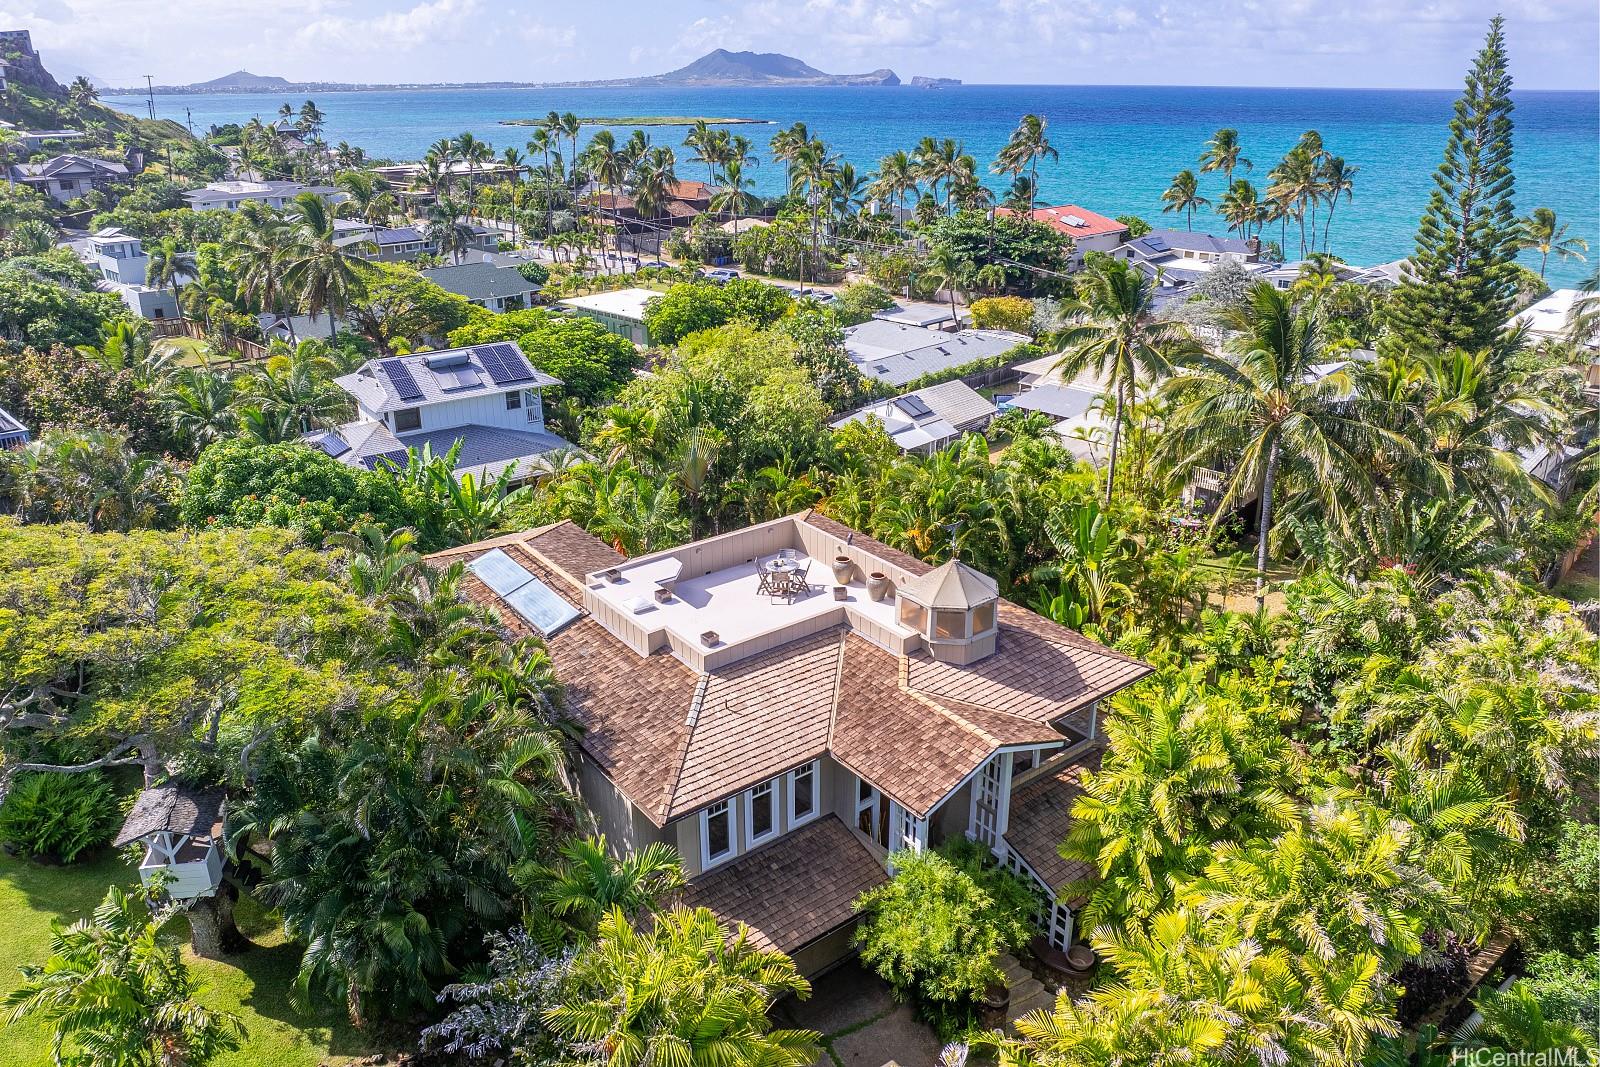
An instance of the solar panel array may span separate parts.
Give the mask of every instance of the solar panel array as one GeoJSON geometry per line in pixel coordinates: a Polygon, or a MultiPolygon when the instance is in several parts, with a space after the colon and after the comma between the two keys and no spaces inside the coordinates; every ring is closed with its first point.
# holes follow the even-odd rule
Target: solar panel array
{"type": "Polygon", "coordinates": [[[450,392],[478,386],[480,382],[478,371],[470,365],[436,367],[429,369],[443,391],[450,392]]]}
{"type": "Polygon", "coordinates": [[[932,411],[923,400],[915,396],[908,395],[897,398],[892,403],[902,411],[913,418],[921,418],[932,414],[932,411]]]}
{"type": "Polygon", "coordinates": [[[407,365],[401,359],[386,359],[380,363],[402,401],[408,402],[422,399],[424,395],[413,378],[407,365]]]}
{"type": "Polygon", "coordinates": [[[580,617],[580,612],[500,549],[494,549],[470,563],[468,567],[483,583],[495,592],[526,621],[548,638],[580,617]]]}
{"type": "Polygon", "coordinates": [[[337,458],[350,450],[350,446],[340,437],[336,434],[328,432],[319,435],[312,439],[312,443],[330,457],[337,458]]]}
{"type": "Polygon", "coordinates": [[[476,351],[480,361],[498,386],[531,380],[535,375],[525,356],[515,344],[502,342],[478,347],[476,351]]]}

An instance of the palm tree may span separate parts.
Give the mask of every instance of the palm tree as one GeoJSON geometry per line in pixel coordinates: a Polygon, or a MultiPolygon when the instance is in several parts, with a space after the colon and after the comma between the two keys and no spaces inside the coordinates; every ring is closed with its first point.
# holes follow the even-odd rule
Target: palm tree
{"type": "Polygon", "coordinates": [[[588,169],[609,192],[612,199],[611,220],[615,244],[620,250],[621,214],[616,205],[621,188],[632,166],[625,154],[618,150],[613,133],[609,130],[602,129],[595,134],[585,149],[588,169]]]}
{"type": "Polygon", "coordinates": [[[1583,1028],[1561,1020],[1547,1018],[1540,999],[1525,981],[1517,981],[1505,990],[1486,989],[1477,997],[1478,1019],[1475,1025],[1460,1027],[1455,1035],[1458,1043],[1469,1048],[1500,1049],[1504,1054],[1520,1056],[1546,1054],[1570,1050],[1575,1053],[1593,1055],[1594,1041],[1583,1028]]]}
{"type": "Polygon", "coordinates": [[[593,947],[576,959],[562,1002],[544,1011],[545,1025],[567,1040],[609,1050],[610,1063],[619,1064],[675,1063],[687,1067],[716,1067],[727,1064],[759,1064],[765,1067],[807,1067],[820,1052],[814,1031],[773,1030],[766,1012],[775,1001],[788,995],[807,996],[811,988],[784,954],[756,947],[748,930],[724,931],[709,910],[680,908],[657,917],[646,929],[636,930],[620,908],[614,908],[601,919],[593,947]]]}
{"type": "Polygon", "coordinates": [[[303,214],[293,243],[286,251],[281,277],[283,290],[294,298],[314,321],[325,312],[334,323],[343,315],[363,282],[373,271],[371,264],[358,253],[373,246],[363,242],[341,245],[336,241],[325,203],[313,194],[302,194],[295,200],[303,214]]]}
{"type": "MultiPolygon", "coordinates": [[[[1047,119],[1038,115],[1024,115],[999,154],[992,168],[994,172],[1020,176],[1025,168],[1030,179],[1029,190],[1037,190],[1037,166],[1041,158],[1059,161],[1059,151],[1051,145],[1046,135],[1047,119]]],[[[1031,197],[1025,210],[1031,215],[1033,207],[1031,197]]]]}
{"type": "Polygon", "coordinates": [[[1333,218],[1336,206],[1341,196],[1347,201],[1353,199],[1354,178],[1361,168],[1347,163],[1342,157],[1327,155],[1323,159],[1319,168],[1318,179],[1328,207],[1328,213],[1324,226],[1323,252],[1328,251],[1333,218]]]}
{"type": "Polygon", "coordinates": [[[336,176],[335,185],[347,194],[347,199],[338,205],[337,210],[341,215],[353,216],[373,225],[384,223],[397,209],[397,202],[387,181],[362,171],[347,171],[336,176]]]}
{"type": "Polygon", "coordinates": [[[676,183],[675,157],[671,149],[665,146],[658,146],[648,152],[635,167],[633,192],[637,213],[649,226],[655,238],[656,254],[659,259],[662,227],[659,218],[671,196],[671,191],[676,183]]]}
{"type": "Polygon", "coordinates": [[[515,146],[508,146],[502,151],[501,164],[509,169],[512,189],[511,232],[511,241],[513,245],[517,243],[517,222],[520,214],[521,174],[525,167],[526,160],[515,146]]]}
{"type": "Polygon", "coordinates": [[[1199,160],[1201,173],[1223,172],[1227,186],[1231,188],[1234,183],[1233,175],[1236,169],[1253,170],[1253,164],[1249,159],[1242,157],[1238,131],[1232,128],[1223,128],[1218,130],[1208,142],[1199,160]]]}
{"type": "Polygon", "coordinates": [[[778,131],[771,140],[770,145],[774,158],[785,163],[785,174],[784,189],[788,191],[793,189],[794,185],[791,165],[795,154],[801,147],[811,142],[810,134],[804,123],[797,122],[787,129],[778,131]]]}
{"type": "Polygon", "coordinates": [[[193,280],[199,277],[194,253],[182,250],[179,238],[169,236],[161,239],[148,251],[149,261],[146,268],[146,283],[156,288],[175,291],[183,280],[193,280]]]}
{"type": "Polygon", "coordinates": [[[732,214],[734,221],[734,233],[737,238],[741,217],[759,202],[751,191],[755,184],[754,179],[743,178],[743,163],[738,160],[731,160],[724,165],[721,182],[714,193],[709,204],[710,210],[723,214],[732,214]]]}
{"type": "Polygon", "coordinates": [[[605,836],[572,839],[561,848],[561,861],[553,867],[540,867],[521,876],[526,885],[538,885],[537,901],[545,910],[589,935],[593,935],[602,917],[616,907],[631,918],[644,911],[657,911],[685,882],[677,851],[661,842],[650,843],[643,851],[628,851],[621,859],[614,859],[607,849],[605,836]]]}
{"type": "Polygon", "coordinates": [[[74,108],[81,112],[84,108],[98,100],[98,90],[86,76],[79,75],[72,81],[67,90],[69,100],[74,108]]]}
{"type": "Polygon", "coordinates": [[[1306,223],[1308,208],[1312,211],[1312,234],[1315,230],[1314,209],[1323,194],[1319,169],[1321,157],[1320,150],[1313,152],[1304,141],[1287,155],[1269,174],[1273,184],[1267,189],[1267,196],[1282,205],[1282,218],[1294,217],[1299,223],[1301,239],[1301,259],[1308,254],[1306,223]]]}
{"type": "Polygon", "coordinates": [[[1361,446],[1375,436],[1402,450],[1408,443],[1396,433],[1363,424],[1347,406],[1352,383],[1348,372],[1320,373],[1316,366],[1327,361],[1323,319],[1315,296],[1299,305],[1294,295],[1263,282],[1252,285],[1245,305],[1225,311],[1226,323],[1235,333],[1228,343],[1232,358],[1193,352],[1186,355],[1187,372],[1170,377],[1165,388],[1175,407],[1159,454],[1172,463],[1175,477],[1187,477],[1202,466],[1233,471],[1216,512],[1217,520],[1259,493],[1256,599],[1259,610],[1264,602],[1273,509],[1281,465],[1285,460],[1305,470],[1336,516],[1344,506],[1357,506],[1370,489],[1361,446]]]}
{"type": "Polygon", "coordinates": [[[1548,260],[1552,253],[1562,260],[1575,259],[1581,262],[1587,258],[1582,254],[1589,249],[1586,240],[1577,236],[1568,236],[1568,226],[1558,222],[1556,211],[1547,207],[1536,207],[1530,216],[1521,221],[1522,233],[1519,247],[1525,250],[1537,250],[1541,255],[1539,277],[1544,278],[1548,260]]]}
{"type": "Polygon", "coordinates": [[[1192,230],[1192,216],[1195,208],[1209,206],[1210,201],[1199,193],[1197,176],[1190,170],[1184,170],[1175,175],[1170,186],[1160,197],[1166,206],[1162,209],[1164,213],[1185,212],[1187,229],[1192,230]]]}
{"type": "Polygon", "coordinates": [[[180,371],[167,397],[166,406],[174,427],[196,453],[231,434],[235,424],[233,380],[229,376],[212,372],[204,368],[186,368],[180,371]]]}
{"type": "Polygon", "coordinates": [[[1123,261],[1106,260],[1079,275],[1078,297],[1063,309],[1072,319],[1060,339],[1064,347],[1056,365],[1065,377],[1074,377],[1091,368],[1116,398],[1104,499],[1108,508],[1113,498],[1125,404],[1140,378],[1155,379],[1168,373],[1174,361],[1197,352],[1197,344],[1181,321],[1156,319],[1154,307],[1159,285],[1142,272],[1123,261]]]}
{"type": "Polygon", "coordinates": [[[940,185],[944,186],[943,196],[939,201],[941,211],[948,210],[951,186],[961,178],[963,170],[962,159],[964,154],[960,143],[950,138],[939,140],[929,137],[924,137],[913,154],[919,177],[928,183],[930,190],[937,196],[940,185]]]}
{"type": "Polygon", "coordinates": [[[952,318],[959,323],[957,308],[957,289],[973,271],[972,261],[963,259],[950,245],[940,244],[934,248],[924,267],[922,274],[938,288],[947,288],[952,318]]]}
{"type": "Polygon", "coordinates": [[[449,198],[442,198],[431,207],[428,214],[429,220],[424,232],[427,239],[438,247],[440,255],[449,255],[457,263],[470,246],[474,236],[473,228],[461,219],[461,204],[449,198]]]}
{"type": "Polygon", "coordinates": [[[219,1055],[239,1049],[246,1034],[236,1016],[205,1007],[196,1000],[198,989],[177,948],[164,940],[146,899],[112,886],[92,915],[64,928],[58,921],[52,929],[50,958],[41,966],[22,966],[22,982],[4,998],[13,1023],[33,1017],[52,1025],[54,1058],[88,1067],[129,1067],[146,1064],[167,1067],[204,1067],[219,1055]]]}
{"type": "Polygon", "coordinates": [[[353,532],[340,531],[329,535],[325,540],[327,547],[344,550],[348,557],[348,570],[351,587],[363,597],[375,599],[407,588],[413,581],[423,557],[414,549],[418,538],[414,530],[407,528],[390,531],[371,523],[359,525],[353,532]]]}
{"type": "Polygon", "coordinates": [[[1256,188],[1246,179],[1241,178],[1233,182],[1218,204],[1220,213],[1229,226],[1230,231],[1237,230],[1242,237],[1249,238],[1251,227],[1264,221],[1266,210],[1260,201],[1256,188]]]}
{"type": "Polygon", "coordinates": [[[901,149],[881,158],[876,177],[870,188],[873,198],[901,207],[907,194],[915,195],[918,189],[918,178],[916,166],[910,155],[901,149]]]}
{"type": "Polygon", "coordinates": [[[551,169],[551,153],[557,143],[551,131],[544,126],[536,127],[526,144],[528,151],[539,154],[543,160],[542,179],[544,190],[545,216],[546,220],[544,232],[547,236],[551,232],[550,218],[553,211],[553,200],[550,192],[554,184],[551,169]]]}

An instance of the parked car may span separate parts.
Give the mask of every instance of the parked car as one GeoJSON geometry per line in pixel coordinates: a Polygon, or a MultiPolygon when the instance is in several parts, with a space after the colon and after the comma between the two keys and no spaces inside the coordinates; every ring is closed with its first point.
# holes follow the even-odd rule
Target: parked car
{"type": "Polygon", "coordinates": [[[670,269],[670,265],[665,262],[657,260],[650,260],[639,264],[639,269],[670,269]]]}
{"type": "Polygon", "coordinates": [[[717,268],[706,272],[704,276],[709,280],[719,285],[741,278],[739,271],[728,268],[717,268]]]}

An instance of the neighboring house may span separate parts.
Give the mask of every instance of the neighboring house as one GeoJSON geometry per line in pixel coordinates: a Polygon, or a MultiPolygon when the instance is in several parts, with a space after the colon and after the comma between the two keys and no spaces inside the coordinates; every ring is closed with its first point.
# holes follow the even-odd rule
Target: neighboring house
{"type": "Polygon", "coordinates": [[[530,307],[542,287],[527,280],[515,268],[498,266],[484,261],[422,270],[422,276],[450,292],[463,296],[473,304],[495,312],[502,312],[530,307]]]}
{"type": "Polygon", "coordinates": [[[0,450],[16,450],[21,448],[30,441],[30,432],[26,426],[4,409],[0,407],[0,450]]]}
{"type": "Polygon", "coordinates": [[[1099,702],[1150,673],[1148,667],[1001,598],[994,579],[956,561],[935,568],[814,512],[804,512],[629,561],[569,521],[450,550],[431,560],[467,563],[466,595],[496,612],[509,636],[541,636],[565,690],[564,710],[575,724],[579,791],[612,848],[635,852],[656,841],[676,846],[688,880],[684,902],[709,908],[725,923],[747,923],[756,944],[791,954],[801,972],[812,976],[849,954],[858,895],[885,880],[894,853],[967,837],[1038,888],[1042,935],[1060,950],[1072,944],[1076,901],[1063,887],[1093,871],[1058,855],[1082,771],[1097,764],[1096,719],[1099,702]],[[778,597],[761,591],[762,574],[780,566],[801,576],[808,590],[778,597]]]}
{"type": "Polygon", "coordinates": [[[963,316],[952,311],[948,304],[907,301],[901,302],[890,308],[874,312],[873,319],[902,325],[953,332],[962,326],[963,316]]]}
{"type": "Polygon", "coordinates": [[[404,466],[408,450],[430,447],[434,455],[442,456],[459,440],[462,445],[454,473],[492,479],[508,469],[518,481],[540,474],[540,459],[573,446],[544,429],[541,389],[561,382],[533,368],[515,344],[504,342],[368,361],[355,373],[334,379],[356,402],[359,418],[334,429],[308,435],[307,441],[347,465],[372,469],[383,463],[404,466]]]}
{"type": "Polygon", "coordinates": [[[1529,341],[1533,343],[1548,340],[1563,340],[1568,332],[1573,306],[1586,295],[1577,289],[1566,288],[1554,290],[1508,320],[1504,326],[1508,331],[1526,327],[1529,341]]]}
{"type": "Polygon", "coordinates": [[[198,210],[220,210],[235,213],[244,203],[253,202],[277,209],[284,209],[302,192],[314,193],[331,205],[341,202],[347,196],[331,186],[313,186],[291,181],[261,181],[232,180],[211,183],[199,189],[183,193],[191,208],[198,210]]]}
{"type": "Polygon", "coordinates": [[[144,319],[151,320],[177,319],[181,317],[181,312],[174,293],[168,290],[155,288],[140,284],[124,284],[102,279],[96,283],[97,289],[117,296],[135,314],[144,319]]]}
{"type": "Polygon", "coordinates": [[[1042,378],[1023,391],[1000,402],[1000,411],[1022,410],[1039,412],[1053,419],[1052,431],[1076,459],[1098,465],[1105,454],[1105,445],[1109,442],[1112,419],[1111,413],[1102,409],[1099,403],[1102,393],[1092,382],[1079,381],[1064,383],[1057,376],[1042,378]]]}
{"type": "Polygon", "coordinates": [[[903,452],[928,455],[938,452],[968,431],[982,431],[996,415],[996,406],[962,381],[952,381],[918,390],[864,407],[831,424],[835,430],[853,422],[877,420],[903,452]]]}
{"type": "Polygon", "coordinates": [[[129,167],[124,163],[75,154],[64,154],[40,163],[21,163],[10,166],[10,174],[13,181],[35,188],[56,203],[64,203],[84,195],[94,189],[103,189],[128,180],[130,176],[129,167]]]}
{"type": "Polygon", "coordinates": [[[649,301],[663,295],[655,290],[640,288],[629,288],[560,300],[560,305],[599,322],[608,330],[623,337],[640,346],[648,346],[651,342],[644,321],[644,310],[649,301]]]}
{"type": "Polygon", "coordinates": [[[97,269],[102,277],[109,281],[127,285],[141,285],[145,283],[149,257],[143,250],[141,240],[117,227],[106,227],[89,236],[86,243],[85,260],[89,266],[97,269]]]}
{"type": "Polygon", "coordinates": [[[877,319],[873,319],[844,329],[844,348],[860,374],[891,386],[903,385],[926,374],[945,371],[1002,355],[1029,340],[1024,335],[998,330],[964,330],[952,333],[877,319]]]}
{"type": "MultiPolygon", "coordinates": [[[[0,129],[5,129],[13,135],[14,139],[13,143],[21,153],[30,154],[37,151],[51,141],[70,141],[85,137],[84,131],[69,129],[32,130],[21,129],[8,122],[0,122],[0,129]]],[[[0,69],[5,65],[0,60],[0,69]]]]}
{"type": "MultiPolygon", "coordinates": [[[[1086,252],[1094,251],[1112,253],[1127,239],[1128,227],[1124,224],[1072,204],[1038,207],[1031,212],[1031,218],[1072,239],[1073,246],[1069,261],[1069,269],[1076,270],[1082,268],[1086,252]]],[[[995,214],[1005,216],[1022,214],[1002,207],[997,209],[995,214]]]]}
{"type": "Polygon", "coordinates": [[[256,319],[266,341],[277,340],[293,343],[310,338],[334,339],[340,321],[326,312],[315,317],[304,314],[285,315],[274,313],[259,313],[256,319]]]}
{"type": "Polygon", "coordinates": [[[347,245],[361,242],[371,246],[357,251],[362,257],[382,262],[396,262],[411,261],[423,254],[438,254],[438,245],[417,228],[407,226],[395,228],[381,228],[367,232],[363,235],[336,239],[336,244],[347,245]]]}
{"type": "Polygon", "coordinates": [[[1260,240],[1254,237],[1246,239],[1219,237],[1201,232],[1170,230],[1153,230],[1143,236],[1126,241],[1113,251],[1114,257],[1130,262],[1152,279],[1159,275],[1164,286],[1181,287],[1199,280],[1217,265],[1230,260],[1252,270],[1260,270],[1260,240]]]}

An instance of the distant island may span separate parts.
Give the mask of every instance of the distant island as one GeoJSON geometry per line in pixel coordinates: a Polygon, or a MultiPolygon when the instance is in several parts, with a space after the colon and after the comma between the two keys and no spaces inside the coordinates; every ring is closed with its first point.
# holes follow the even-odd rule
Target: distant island
{"type": "MultiPolygon", "coordinates": [[[[579,126],[638,127],[692,126],[700,122],[716,125],[773,124],[775,120],[743,118],[684,116],[609,116],[605,117],[578,117],[579,126]]],[[[510,126],[535,126],[543,124],[546,120],[542,118],[501,119],[498,124],[510,126]]]]}
{"type": "Polygon", "coordinates": [[[913,77],[909,84],[914,87],[927,88],[938,88],[958,86],[962,84],[961,79],[942,77],[930,77],[917,75],[913,77]]]}
{"type": "MultiPolygon", "coordinates": [[[[264,76],[241,70],[204,82],[182,85],[138,86],[105,90],[111,95],[175,95],[209,93],[304,92],[331,92],[373,90],[626,87],[631,88],[670,87],[728,87],[899,86],[903,82],[893,70],[884,68],[861,74],[828,74],[796,58],[778,53],[733,52],[719,48],[683,67],[658,75],[616,79],[560,82],[527,82],[507,81],[444,83],[397,83],[295,82],[276,76],[264,76]]],[[[958,79],[917,77],[910,84],[928,87],[960,84],[958,79]]]]}

